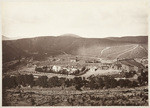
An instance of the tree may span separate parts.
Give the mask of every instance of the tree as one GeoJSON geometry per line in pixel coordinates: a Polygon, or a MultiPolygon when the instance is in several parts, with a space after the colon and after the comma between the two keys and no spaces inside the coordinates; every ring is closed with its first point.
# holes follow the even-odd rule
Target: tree
{"type": "Polygon", "coordinates": [[[114,88],[117,87],[118,84],[116,79],[112,78],[110,78],[110,88],[114,88]]]}
{"type": "Polygon", "coordinates": [[[82,66],[81,72],[82,72],[86,69],[85,65],[83,68],[82,66]]]}
{"type": "Polygon", "coordinates": [[[62,87],[63,85],[64,87],[65,83],[66,78],[59,78],[59,83],[62,87]]]}
{"type": "Polygon", "coordinates": [[[72,86],[73,82],[71,78],[71,80],[67,79],[65,81],[65,86],[68,87],[72,86]]]}
{"type": "Polygon", "coordinates": [[[132,82],[130,80],[126,79],[124,80],[125,82],[124,86],[129,88],[132,87],[132,82]]]}
{"type": "Polygon", "coordinates": [[[12,87],[16,87],[17,85],[16,81],[16,77],[15,76],[11,76],[10,78],[11,84],[12,87]]]}
{"type": "Polygon", "coordinates": [[[144,85],[148,84],[148,70],[144,71],[145,70],[141,69],[141,74],[138,78],[138,81],[140,85],[144,85]]]}
{"type": "Polygon", "coordinates": [[[138,86],[138,82],[134,81],[132,83],[132,87],[137,87],[138,86]]]}
{"type": "Polygon", "coordinates": [[[31,99],[31,104],[34,105],[35,105],[35,101],[32,97],[31,99]]]}
{"type": "Polygon", "coordinates": [[[82,79],[82,82],[84,87],[88,87],[88,83],[89,83],[85,78],[84,76],[82,79]]]}
{"type": "Polygon", "coordinates": [[[61,86],[60,81],[59,83],[59,78],[56,76],[49,78],[48,83],[49,88],[50,87],[54,87],[61,86]]]}
{"type": "Polygon", "coordinates": [[[120,87],[124,87],[125,83],[126,82],[122,79],[120,79],[118,80],[118,84],[120,87]]]}
{"type": "Polygon", "coordinates": [[[81,90],[82,84],[77,84],[79,85],[75,85],[76,90],[83,91],[81,90]]]}
{"type": "Polygon", "coordinates": [[[138,79],[139,84],[142,85],[143,83],[142,76],[139,76],[138,79]]]}
{"type": "Polygon", "coordinates": [[[83,82],[81,77],[74,77],[73,80],[73,84],[74,84],[76,89],[79,90],[81,90],[81,87],[83,87],[83,82]]]}
{"type": "Polygon", "coordinates": [[[19,85],[23,85],[24,80],[23,75],[17,75],[16,78],[16,83],[19,85]]]}
{"type": "Polygon", "coordinates": [[[19,85],[27,86],[28,85],[33,86],[34,84],[34,78],[32,74],[28,75],[27,74],[23,75],[17,75],[16,78],[16,83],[19,85]]]}
{"type": "Polygon", "coordinates": [[[48,77],[46,76],[40,76],[36,81],[36,85],[43,87],[47,87],[47,83],[48,85],[47,81],[48,77]]]}
{"type": "Polygon", "coordinates": [[[147,84],[148,82],[148,71],[143,71],[142,69],[141,76],[143,83],[144,86],[146,82],[147,84]]]}
{"type": "Polygon", "coordinates": [[[4,81],[2,83],[4,88],[13,88],[17,86],[16,79],[16,77],[14,76],[5,76],[2,81],[4,81]]]}
{"type": "Polygon", "coordinates": [[[35,70],[35,71],[42,72],[43,72],[43,69],[41,68],[36,67],[35,70]]]}
{"type": "Polygon", "coordinates": [[[2,106],[10,106],[10,104],[8,102],[6,97],[7,97],[6,89],[4,88],[2,88],[2,106]]]}
{"type": "Polygon", "coordinates": [[[91,78],[89,82],[89,85],[90,89],[94,89],[98,88],[98,87],[94,79],[95,78],[91,78]]]}
{"type": "Polygon", "coordinates": [[[80,73],[80,70],[78,69],[73,73],[76,75],[80,73]]]}
{"type": "Polygon", "coordinates": [[[33,82],[34,78],[32,74],[29,75],[24,75],[24,80],[26,85],[28,85],[33,86],[34,80],[33,82]]]}
{"type": "Polygon", "coordinates": [[[110,88],[110,78],[108,76],[104,76],[104,82],[105,88],[110,88]]]}
{"type": "Polygon", "coordinates": [[[118,85],[121,87],[132,87],[132,82],[130,80],[126,79],[121,79],[118,81],[118,85]]]}

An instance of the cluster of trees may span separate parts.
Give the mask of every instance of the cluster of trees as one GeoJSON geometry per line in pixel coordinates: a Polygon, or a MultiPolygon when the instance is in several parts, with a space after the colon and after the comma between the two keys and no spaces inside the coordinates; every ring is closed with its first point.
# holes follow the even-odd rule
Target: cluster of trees
{"type": "Polygon", "coordinates": [[[51,87],[49,88],[54,87],[60,87],[61,85],[62,89],[64,87],[76,86],[74,87],[78,90],[81,90],[81,86],[82,88],[85,84],[85,82],[88,82],[86,80],[80,77],[74,77],[73,79],[59,78],[56,76],[49,78],[46,76],[41,76],[36,80],[35,81],[35,86],[46,87],[51,87]]]}
{"type": "Polygon", "coordinates": [[[89,63],[101,63],[101,61],[97,60],[87,60],[84,62],[89,63]]]}
{"type": "Polygon", "coordinates": [[[136,81],[131,81],[127,79],[121,79],[117,80],[114,78],[110,76],[102,76],[100,77],[94,77],[90,78],[89,85],[90,89],[99,89],[106,88],[106,89],[110,88],[114,88],[119,86],[120,87],[129,87],[127,88],[132,87],[137,87],[138,86],[138,82],[136,81]]]}
{"type": "Polygon", "coordinates": [[[125,76],[126,78],[130,78],[134,76],[136,73],[136,71],[128,71],[130,72],[125,72],[125,76]]]}
{"type": "Polygon", "coordinates": [[[36,80],[35,81],[35,86],[46,87],[59,87],[63,85],[66,79],[67,78],[59,78],[56,76],[49,78],[46,76],[41,76],[36,80]]]}
{"type": "Polygon", "coordinates": [[[141,71],[141,74],[138,78],[139,84],[142,85],[147,85],[148,83],[148,70],[146,71],[141,71]]]}
{"type": "Polygon", "coordinates": [[[3,88],[13,88],[21,85],[24,86],[29,86],[30,84],[31,87],[34,86],[34,78],[32,74],[29,75],[25,74],[27,75],[23,75],[11,76],[7,76],[3,77],[2,82],[3,88]]]}
{"type": "Polygon", "coordinates": [[[143,79],[143,78],[145,74],[141,76],[143,77],[138,77],[139,81],[131,81],[127,79],[123,79],[117,80],[114,78],[110,76],[96,76],[90,77],[87,79],[86,79],[83,77],[74,77],[73,79],[61,78],[60,78],[56,76],[49,78],[46,76],[39,76],[39,77],[35,79],[32,74],[28,75],[24,75],[10,76],[5,76],[3,79],[3,87],[6,88],[13,88],[21,85],[24,86],[29,86],[29,84],[32,88],[32,86],[49,87],[60,87],[61,85],[62,89],[64,87],[68,87],[73,86],[78,90],[82,90],[82,87],[86,87],[92,89],[101,89],[106,88],[104,89],[110,88],[114,88],[118,86],[123,87],[136,87],[140,85],[143,85],[142,81],[146,79],[143,79]]]}
{"type": "Polygon", "coordinates": [[[49,72],[53,70],[50,70],[48,71],[48,67],[46,66],[42,67],[37,67],[36,66],[35,71],[41,72],[49,72]]]}

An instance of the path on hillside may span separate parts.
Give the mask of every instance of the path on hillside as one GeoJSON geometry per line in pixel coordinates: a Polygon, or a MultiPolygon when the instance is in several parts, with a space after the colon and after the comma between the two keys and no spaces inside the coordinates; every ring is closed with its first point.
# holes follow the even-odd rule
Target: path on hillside
{"type": "Polygon", "coordinates": [[[140,49],[141,47],[147,54],[147,51],[144,47],[140,45],[140,49]]]}
{"type": "MultiPolygon", "coordinates": [[[[111,55],[117,54],[118,56],[118,53],[123,53],[121,52],[127,51],[135,47],[135,45],[127,49],[116,52],[109,54],[107,54],[107,57],[111,55]]],[[[130,45],[124,45],[127,46],[132,46],[130,45]]]]}
{"type": "Polygon", "coordinates": [[[122,53],[117,56],[116,58],[117,58],[122,55],[131,51],[132,51],[138,47],[140,45],[136,45],[135,47],[122,53]]]}
{"type": "Polygon", "coordinates": [[[102,50],[101,51],[101,57],[103,53],[106,49],[107,50],[111,48],[110,47],[107,47],[102,50]]]}

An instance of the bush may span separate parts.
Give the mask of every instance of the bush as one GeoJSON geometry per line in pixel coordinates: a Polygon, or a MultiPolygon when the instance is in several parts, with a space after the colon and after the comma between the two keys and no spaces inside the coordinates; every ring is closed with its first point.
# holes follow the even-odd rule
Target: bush
{"type": "Polygon", "coordinates": [[[14,76],[7,76],[2,79],[3,82],[2,83],[4,88],[13,88],[17,86],[16,79],[16,77],[14,76]]]}

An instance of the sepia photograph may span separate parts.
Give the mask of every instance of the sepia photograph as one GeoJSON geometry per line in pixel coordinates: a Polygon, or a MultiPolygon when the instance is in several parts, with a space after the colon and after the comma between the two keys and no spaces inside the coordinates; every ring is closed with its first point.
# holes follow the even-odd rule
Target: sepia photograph
{"type": "Polygon", "coordinates": [[[149,0],[36,0],[21,0],[23,1],[15,0],[3,0],[1,2],[1,21],[2,31],[1,36],[2,50],[2,70],[1,74],[2,86],[2,106],[28,106],[32,107],[39,106],[118,106],[149,106],[148,73],[148,16],[149,0]]]}

